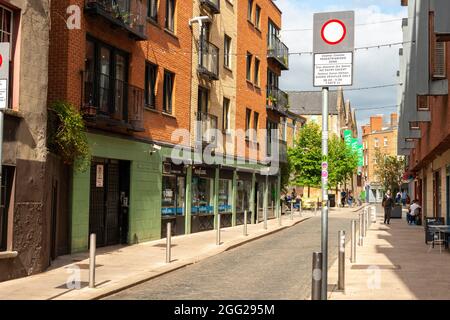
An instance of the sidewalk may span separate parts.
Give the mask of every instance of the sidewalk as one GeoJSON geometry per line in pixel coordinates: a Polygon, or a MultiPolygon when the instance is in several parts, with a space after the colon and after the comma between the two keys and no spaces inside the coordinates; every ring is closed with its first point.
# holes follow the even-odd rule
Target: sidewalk
{"type": "Polygon", "coordinates": [[[406,223],[405,212],[402,219],[391,219],[390,225],[384,225],[380,206],[377,210],[377,223],[372,224],[365,239],[363,247],[357,246],[357,264],[350,264],[350,241],[346,248],[346,271],[345,292],[337,292],[337,279],[338,261],[334,263],[329,272],[329,284],[333,286],[333,290],[329,295],[329,299],[340,300],[408,300],[442,299],[450,299],[450,253],[443,248],[441,254],[438,246],[430,250],[430,246],[425,244],[425,234],[423,226],[411,226],[406,223]]]}
{"type": "Polygon", "coordinates": [[[96,262],[96,281],[97,287],[93,289],[88,288],[88,280],[89,264],[88,253],[77,254],[59,257],[48,271],[32,276],[0,283],[0,300],[19,299],[36,299],[40,300],[55,299],[98,299],[137,284],[178,269],[223,252],[294,225],[315,216],[315,212],[303,211],[302,217],[295,211],[293,221],[289,214],[283,217],[281,228],[278,219],[268,220],[268,229],[264,230],[264,224],[248,225],[248,237],[243,236],[243,225],[232,228],[222,229],[221,236],[222,243],[220,247],[216,245],[216,231],[210,231],[172,238],[172,263],[165,264],[165,239],[129,246],[117,246],[97,249],[96,262]],[[74,266],[79,272],[81,283],[81,289],[69,289],[66,283],[74,279],[74,266]]]}

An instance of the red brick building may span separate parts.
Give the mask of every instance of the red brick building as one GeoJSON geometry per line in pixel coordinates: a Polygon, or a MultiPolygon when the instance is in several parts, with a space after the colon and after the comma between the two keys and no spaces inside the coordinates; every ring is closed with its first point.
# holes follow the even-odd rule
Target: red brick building
{"type": "MultiPolygon", "coordinates": [[[[280,41],[281,19],[281,12],[274,2],[270,0],[247,0],[238,2],[238,48],[237,52],[238,58],[236,128],[246,130],[252,129],[258,132],[257,137],[247,136],[245,146],[237,144],[237,157],[247,157],[253,160],[264,161],[272,156],[279,156],[278,152],[271,150],[272,130],[286,132],[280,125],[281,117],[287,116],[288,99],[287,94],[279,89],[279,79],[282,70],[287,70],[289,65],[288,48],[280,41]],[[260,131],[262,129],[266,129],[269,131],[260,131]]],[[[279,186],[278,175],[265,180],[262,175],[257,182],[258,195],[268,195],[267,203],[271,206],[277,203],[279,186]]],[[[255,200],[262,210],[265,201],[262,196],[255,200]]],[[[285,136],[280,148],[286,147],[285,136]]],[[[278,140],[283,137],[273,137],[278,140]]],[[[284,154],[286,149],[279,153],[284,154]]]]}

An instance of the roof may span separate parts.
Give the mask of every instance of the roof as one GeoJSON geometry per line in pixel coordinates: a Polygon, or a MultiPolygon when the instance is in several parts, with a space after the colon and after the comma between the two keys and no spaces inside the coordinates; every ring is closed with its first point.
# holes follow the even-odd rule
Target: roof
{"type": "MultiPolygon", "coordinates": [[[[289,104],[290,106],[289,111],[301,115],[322,115],[322,92],[318,91],[287,91],[289,98],[289,104]]],[[[329,113],[334,115],[338,115],[337,105],[338,95],[338,91],[329,91],[329,113]]]]}

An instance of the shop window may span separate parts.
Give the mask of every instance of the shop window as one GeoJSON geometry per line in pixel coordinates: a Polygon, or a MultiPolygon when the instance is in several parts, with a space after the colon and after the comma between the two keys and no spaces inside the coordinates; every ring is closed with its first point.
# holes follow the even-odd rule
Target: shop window
{"type": "Polygon", "coordinates": [[[244,212],[245,210],[249,211],[250,209],[250,205],[249,201],[251,194],[252,184],[251,186],[251,181],[245,181],[239,180],[237,183],[237,199],[236,208],[237,212],[244,212]]]}
{"type": "Polygon", "coordinates": [[[219,180],[219,213],[231,213],[232,211],[231,201],[232,187],[232,181],[230,180],[221,180],[223,179],[219,180]]]}
{"type": "Polygon", "coordinates": [[[208,178],[193,177],[192,186],[192,214],[214,214],[214,208],[212,204],[213,198],[213,179],[208,178]]]}
{"type": "Polygon", "coordinates": [[[162,181],[162,201],[161,205],[162,211],[161,210],[162,215],[184,215],[184,213],[185,179],[184,177],[174,176],[163,176],[162,181]]]}

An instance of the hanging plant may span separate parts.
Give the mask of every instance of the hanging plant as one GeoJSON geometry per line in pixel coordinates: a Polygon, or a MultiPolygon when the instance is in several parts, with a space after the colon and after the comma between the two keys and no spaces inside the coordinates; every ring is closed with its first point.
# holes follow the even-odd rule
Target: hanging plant
{"type": "Polygon", "coordinates": [[[86,129],[84,121],[81,115],[74,106],[67,102],[56,102],[50,107],[49,120],[49,133],[48,144],[50,149],[52,149],[61,156],[65,164],[73,165],[75,170],[80,171],[85,171],[89,168],[91,156],[86,133],[86,129]]]}

